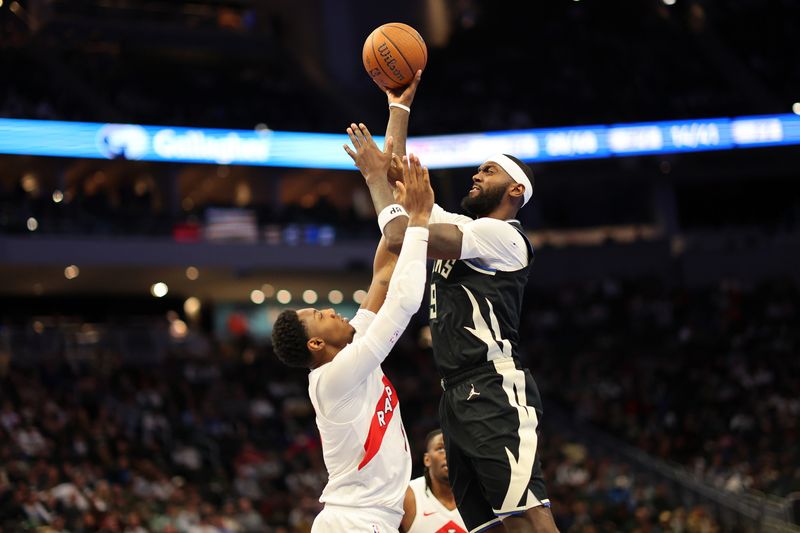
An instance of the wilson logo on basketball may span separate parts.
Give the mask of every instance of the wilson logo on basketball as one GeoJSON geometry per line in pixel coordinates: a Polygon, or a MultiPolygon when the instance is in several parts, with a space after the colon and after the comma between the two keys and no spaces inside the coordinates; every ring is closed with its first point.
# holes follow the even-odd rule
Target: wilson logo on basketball
{"type": "Polygon", "coordinates": [[[393,56],[386,43],[382,43],[378,48],[378,51],[388,69],[395,75],[398,82],[402,82],[406,79],[402,72],[398,69],[396,65],[397,61],[393,56]]]}
{"type": "Polygon", "coordinates": [[[394,387],[385,375],[382,379],[384,386],[383,393],[377,403],[368,434],[364,444],[365,455],[358,467],[359,470],[366,466],[377,453],[379,451],[388,426],[398,405],[398,400],[394,387]]]}
{"type": "Polygon", "coordinates": [[[414,78],[417,71],[425,68],[427,61],[427,47],[424,41],[417,31],[412,27],[402,23],[388,23],[380,26],[371,32],[365,41],[362,50],[362,62],[370,77],[383,89],[395,89],[409,85],[414,78]]]}

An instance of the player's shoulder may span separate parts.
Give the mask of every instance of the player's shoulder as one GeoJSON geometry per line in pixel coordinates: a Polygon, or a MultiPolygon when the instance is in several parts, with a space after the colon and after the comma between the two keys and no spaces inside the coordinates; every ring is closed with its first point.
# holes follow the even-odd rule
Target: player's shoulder
{"type": "Polygon", "coordinates": [[[423,475],[419,477],[414,479],[409,482],[409,485],[414,492],[418,494],[423,495],[426,487],[426,481],[423,475]]]}
{"type": "Polygon", "coordinates": [[[507,232],[520,233],[512,222],[517,222],[515,221],[504,220],[490,217],[480,217],[482,218],[475,219],[469,222],[469,226],[472,228],[477,228],[500,232],[507,232]]]}
{"type": "Polygon", "coordinates": [[[486,242],[493,241],[512,243],[516,246],[523,244],[526,238],[521,234],[522,229],[510,221],[487,217],[483,217],[473,221],[468,224],[469,230],[473,235],[478,236],[486,242]]]}

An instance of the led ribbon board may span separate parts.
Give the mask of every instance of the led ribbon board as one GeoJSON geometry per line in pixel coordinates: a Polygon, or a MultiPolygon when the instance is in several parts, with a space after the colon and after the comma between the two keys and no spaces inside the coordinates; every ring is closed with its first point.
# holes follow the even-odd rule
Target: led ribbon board
{"type": "MultiPolygon", "coordinates": [[[[172,162],[336,169],[353,169],[353,163],[341,147],[350,140],[343,134],[213,129],[11,119],[0,119],[0,153],[79,158],[119,159],[172,162]]],[[[567,128],[521,130],[409,138],[408,150],[418,155],[429,168],[449,168],[479,165],[490,153],[509,153],[529,162],[541,162],[719,150],[800,144],[800,115],[779,115],[590,126],[567,128]]],[[[383,144],[383,137],[376,137],[376,142],[383,144]]]]}

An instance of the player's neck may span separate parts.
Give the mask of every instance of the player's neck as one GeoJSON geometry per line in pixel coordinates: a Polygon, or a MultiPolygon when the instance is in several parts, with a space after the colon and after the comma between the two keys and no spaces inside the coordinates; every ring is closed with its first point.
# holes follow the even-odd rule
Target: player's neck
{"type": "Polygon", "coordinates": [[[449,485],[432,478],[431,481],[431,489],[433,494],[442,505],[449,510],[455,510],[456,505],[452,491],[449,485]]]}
{"type": "Polygon", "coordinates": [[[516,207],[508,205],[504,201],[492,211],[485,217],[492,218],[502,220],[510,220],[515,218],[517,213],[516,207]]]}
{"type": "Polygon", "coordinates": [[[341,350],[337,348],[326,346],[312,361],[310,368],[311,371],[333,360],[335,357],[341,350]]]}

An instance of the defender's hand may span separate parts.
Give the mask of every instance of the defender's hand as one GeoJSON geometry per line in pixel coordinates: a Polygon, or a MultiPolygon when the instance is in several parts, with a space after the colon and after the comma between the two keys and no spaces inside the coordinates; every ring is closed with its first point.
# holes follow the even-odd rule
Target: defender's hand
{"type": "Polygon", "coordinates": [[[403,180],[403,164],[402,159],[398,154],[393,154],[391,164],[388,171],[388,179],[390,183],[393,187],[396,187],[396,182],[403,180]]]}
{"type": "Polygon", "coordinates": [[[428,168],[422,166],[418,157],[412,154],[403,158],[404,182],[397,182],[397,199],[405,208],[409,215],[409,225],[427,225],[434,203],[434,193],[430,184],[428,168]]]}
{"type": "Polygon", "coordinates": [[[345,144],[344,149],[353,160],[367,182],[377,179],[387,179],[392,160],[393,138],[388,136],[385,143],[385,148],[382,152],[374,141],[367,127],[362,123],[358,125],[352,123],[350,127],[346,130],[355,150],[345,144]]]}

